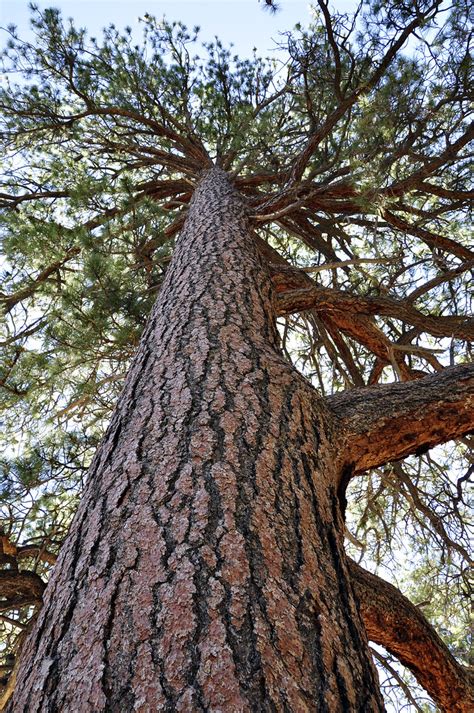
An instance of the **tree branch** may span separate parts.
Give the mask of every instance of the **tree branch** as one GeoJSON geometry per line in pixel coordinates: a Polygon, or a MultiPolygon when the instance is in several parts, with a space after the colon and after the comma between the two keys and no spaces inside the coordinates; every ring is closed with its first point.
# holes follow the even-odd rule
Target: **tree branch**
{"type": "Polygon", "coordinates": [[[452,713],[468,713],[473,710],[474,702],[473,674],[456,661],[446,646],[418,608],[414,605],[395,587],[362,568],[348,558],[349,568],[353,583],[360,605],[360,612],[370,640],[384,647],[412,672],[420,684],[443,710],[452,713]]]}
{"type": "Polygon", "coordinates": [[[400,196],[413,189],[423,186],[424,179],[433,174],[435,171],[456,158],[459,151],[473,140],[474,136],[474,122],[472,122],[463,134],[452,144],[448,144],[445,150],[437,157],[425,161],[423,167],[416,171],[410,176],[384,189],[381,193],[391,197],[400,196]]]}
{"type": "MultiPolygon", "coordinates": [[[[436,9],[437,3],[433,3],[424,14],[420,13],[410,24],[406,26],[396,39],[392,41],[380,62],[368,80],[360,86],[348,97],[339,102],[338,106],[327,117],[320,127],[310,134],[305,145],[288,170],[286,184],[292,185],[301,178],[308,163],[316,148],[332,130],[351,107],[374,88],[385,73],[407,40],[418,27],[423,24],[431,13],[436,9]]],[[[422,178],[430,174],[423,172],[422,178]]],[[[457,142],[452,146],[457,146],[457,142]]]]}
{"type": "Polygon", "coordinates": [[[11,609],[29,605],[37,605],[41,603],[45,585],[41,578],[36,573],[24,570],[22,571],[8,570],[0,570],[0,612],[7,611],[11,609]]]}
{"type": "Polygon", "coordinates": [[[281,315],[311,309],[322,311],[335,309],[360,314],[389,316],[400,320],[417,327],[420,332],[424,332],[440,337],[454,337],[469,341],[474,339],[474,319],[460,316],[438,316],[426,315],[402,301],[382,296],[361,296],[339,290],[316,286],[279,293],[277,297],[277,313],[281,315]]]}
{"type": "Polygon", "coordinates": [[[409,687],[400,674],[389,662],[387,657],[382,655],[372,647],[369,647],[372,655],[377,662],[388,672],[391,677],[401,689],[408,700],[412,705],[417,713],[424,713],[424,710],[419,706],[417,701],[414,697],[409,687]]]}
{"type": "Polygon", "coordinates": [[[72,247],[67,252],[65,257],[53,263],[40,272],[27,286],[10,295],[0,295],[0,305],[2,302],[5,313],[10,312],[16,304],[27,298],[32,296],[36,291],[40,284],[44,283],[49,277],[62,267],[67,262],[76,256],[80,253],[80,248],[76,247],[72,247]]]}
{"type": "Polygon", "coordinates": [[[322,12],[324,19],[327,37],[333,54],[334,62],[334,87],[336,96],[339,101],[343,99],[341,91],[341,58],[339,48],[334,33],[333,23],[326,0],[318,0],[318,4],[322,12]]]}
{"type": "MultiPolygon", "coordinates": [[[[377,356],[384,365],[391,363],[403,380],[410,380],[412,376],[409,368],[405,363],[403,353],[394,351],[395,346],[376,325],[372,317],[364,314],[358,314],[348,313],[345,308],[338,310],[320,310],[319,315],[325,324],[329,323],[365,347],[377,356]]],[[[287,289],[296,288],[314,287],[314,283],[308,275],[296,269],[290,270],[290,266],[284,258],[273,248],[260,238],[256,237],[257,243],[262,256],[277,268],[280,264],[284,269],[278,273],[273,270],[272,278],[277,292],[282,292],[287,289]]]]}
{"type": "Polygon", "coordinates": [[[404,470],[401,463],[394,463],[391,468],[391,472],[387,476],[396,486],[404,498],[409,502],[411,506],[422,514],[423,518],[423,526],[428,527],[438,535],[448,550],[453,550],[457,551],[469,566],[471,563],[471,558],[469,552],[458,542],[453,540],[448,533],[441,517],[423,501],[418,488],[414,483],[410,477],[404,470]]]}
{"type": "Polygon", "coordinates": [[[352,390],[330,397],[328,401],[341,421],[346,434],[344,460],[356,474],[412,454],[419,454],[434,446],[462,436],[474,430],[474,365],[462,365],[446,369],[436,374],[408,384],[396,383],[352,390]]]}
{"type": "Polygon", "coordinates": [[[469,260],[474,259],[474,252],[456,241],[446,237],[434,233],[419,226],[411,224],[388,210],[384,210],[382,216],[389,224],[403,232],[405,232],[419,238],[430,247],[435,247],[457,256],[462,259],[469,260]]]}

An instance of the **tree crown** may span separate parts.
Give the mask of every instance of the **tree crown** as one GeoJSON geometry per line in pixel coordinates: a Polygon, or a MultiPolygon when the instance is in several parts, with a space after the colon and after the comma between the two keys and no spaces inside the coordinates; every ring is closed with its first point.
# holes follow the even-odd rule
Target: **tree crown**
{"type": "MultiPolygon", "coordinates": [[[[325,395],[386,380],[410,380],[468,360],[474,325],[469,313],[469,275],[474,263],[467,227],[472,197],[469,142],[474,135],[470,107],[470,31],[466,3],[456,1],[448,12],[439,2],[361,4],[355,16],[335,13],[321,0],[312,27],[297,27],[284,38],[278,59],[241,59],[217,40],[200,48],[197,29],[144,17],[142,42],[110,25],[99,41],[63,19],[58,11],[33,9],[34,41],[23,41],[12,26],[2,60],[5,72],[0,94],[3,167],[0,200],[5,265],[2,298],[7,319],[2,358],[1,397],[7,436],[1,496],[6,537],[39,546],[34,565],[42,575],[50,564],[38,551],[58,551],[88,464],[116,400],[148,314],[162,282],[193,191],[202,170],[216,163],[229,172],[248,204],[260,246],[279,294],[283,346],[296,364],[325,395]],[[318,290],[308,311],[308,289],[318,290]]],[[[454,576],[462,596],[466,530],[463,485],[467,477],[460,458],[469,441],[373,472],[353,484],[352,543],[373,558],[390,557],[403,531],[417,549],[415,572],[419,597],[429,577],[438,582],[454,576]],[[432,548],[432,537],[442,546],[439,555],[432,548]]],[[[430,600],[432,616],[441,616],[443,586],[430,600]]],[[[451,631],[451,642],[462,654],[465,643],[451,631]]],[[[5,624],[6,638],[16,630],[5,624]]]]}

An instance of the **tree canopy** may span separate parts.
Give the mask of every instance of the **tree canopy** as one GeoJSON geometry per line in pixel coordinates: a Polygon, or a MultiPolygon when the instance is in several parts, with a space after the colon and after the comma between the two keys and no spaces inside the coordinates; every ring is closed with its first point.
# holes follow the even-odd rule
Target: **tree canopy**
{"type": "MultiPolygon", "coordinates": [[[[2,538],[0,581],[0,633],[6,674],[11,670],[10,654],[31,620],[83,487],[89,462],[106,426],[148,314],[163,281],[191,197],[202,170],[216,163],[226,170],[253,206],[255,237],[276,285],[282,342],[289,359],[325,395],[386,382],[407,382],[471,361],[474,326],[471,310],[474,251],[468,225],[472,206],[472,30],[467,2],[366,2],[352,15],[335,12],[319,0],[312,25],[288,31],[275,57],[241,59],[218,40],[200,45],[198,30],[144,16],[142,40],[111,25],[96,39],[54,10],[32,9],[33,40],[22,40],[13,26],[8,29],[0,89],[2,172],[0,180],[1,235],[4,255],[1,300],[5,315],[0,377],[0,399],[5,436],[0,491],[2,538]]],[[[467,663],[468,536],[466,484],[474,468],[469,437],[370,471],[353,480],[347,495],[348,548],[357,561],[393,580],[434,623],[459,661],[467,663]]],[[[388,657],[376,652],[403,690],[393,700],[408,700],[415,710],[435,710],[388,657]]]]}

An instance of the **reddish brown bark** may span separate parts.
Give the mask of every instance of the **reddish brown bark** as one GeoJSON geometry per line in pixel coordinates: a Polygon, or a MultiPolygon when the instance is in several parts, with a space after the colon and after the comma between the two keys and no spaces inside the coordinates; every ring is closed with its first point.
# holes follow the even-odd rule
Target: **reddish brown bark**
{"type": "Polygon", "coordinates": [[[427,621],[419,609],[415,606],[392,585],[358,566],[354,561],[348,561],[353,583],[360,602],[362,616],[370,640],[383,646],[413,672],[419,682],[430,694],[433,699],[447,713],[471,713],[474,709],[474,679],[473,672],[457,663],[446,646],[427,621]]]}
{"type": "Polygon", "coordinates": [[[6,611],[24,606],[37,605],[41,603],[45,586],[41,578],[35,573],[27,570],[19,571],[15,569],[5,569],[0,571],[0,612],[6,611]]]}
{"type": "Polygon", "coordinates": [[[340,290],[315,285],[311,287],[283,292],[278,295],[277,312],[283,314],[313,309],[319,312],[329,310],[346,311],[352,314],[377,315],[383,315],[396,318],[419,328],[419,331],[442,337],[454,337],[468,341],[474,340],[474,318],[458,316],[435,316],[424,314],[416,309],[410,304],[383,296],[361,296],[340,290]]]}
{"type": "Polygon", "coordinates": [[[340,475],[335,457],[338,436],[332,411],[285,361],[279,351],[268,276],[262,268],[248,225],[246,208],[221,171],[215,168],[204,176],[196,192],[172,262],[110,426],[91,468],[87,489],[45,596],[45,603],[34,630],[26,644],[15,694],[6,711],[235,711],[380,711],[384,710],[347,570],[336,486],[340,475]]]}
{"type": "Polygon", "coordinates": [[[474,366],[466,364],[444,370],[415,382],[390,384],[352,390],[332,397],[328,400],[340,422],[341,432],[345,434],[345,446],[340,448],[341,456],[354,473],[360,473],[414,453],[424,452],[435,445],[463,436],[474,430],[474,366]]]}

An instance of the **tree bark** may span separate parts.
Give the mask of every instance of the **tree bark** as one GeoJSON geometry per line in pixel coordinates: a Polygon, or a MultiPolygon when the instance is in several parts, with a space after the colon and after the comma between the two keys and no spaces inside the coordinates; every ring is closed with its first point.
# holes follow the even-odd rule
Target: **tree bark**
{"type": "Polygon", "coordinates": [[[345,446],[341,448],[346,468],[356,474],[415,453],[420,454],[434,446],[471,433],[474,429],[474,364],[466,364],[446,369],[415,382],[386,384],[343,392],[328,399],[340,423],[341,434],[345,433],[345,446]]]}
{"type": "Polygon", "coordinates": [[[428,333],[440,337],[449,337],[472,341],[474,337],[474,318],[458,316],[435,316],[424,314],[405,302],[382,296],[373,297],[356,295],[340,290],[315,285],[311,287],[282,292],[278,296],[277,310],[279,314],[288,314],[309,309],[313,309],[319,312],[328,310],[347,311],[353,314],[376,315],[383,315],[402,320],[418,328],[420,332],[428,333]]]}
{"type": "Polygon", "coordinates": [[[219,168],[205,173],[194,196],[166,278],[107,433],[91,468],[87,488],[45,595],[44,607],[24,649],[15,694],[6,711],[187,711],[278,711],[367,712],[384,710],[349,576],[343,548],[343,529],[338,501],[337,428],[332,410],[284,360],[279,350],[269,277],[263,269],[249,229],[246,207],[219,168]]]}
{"type": "Polygon", "coordinates": [[[429,693],[442,710],[448,713],[471,713],[474,709],[474,672],[458,663],[419,609],[415,606],[394,586],[362,568],[349,559],[349,566],[353,582],[360,604],[362,617],[370,640],[383,646],[413,673],[419,682],[429,693]]]}
{"type": "Polygon", "coordinates": [[[33,606],[41,603],[45,586],[41,578],[36,573],[25,570],[19,571],[16,569],[2,569],[0,572],[0,612],[6,611],[24,606],[33,606]]]}

